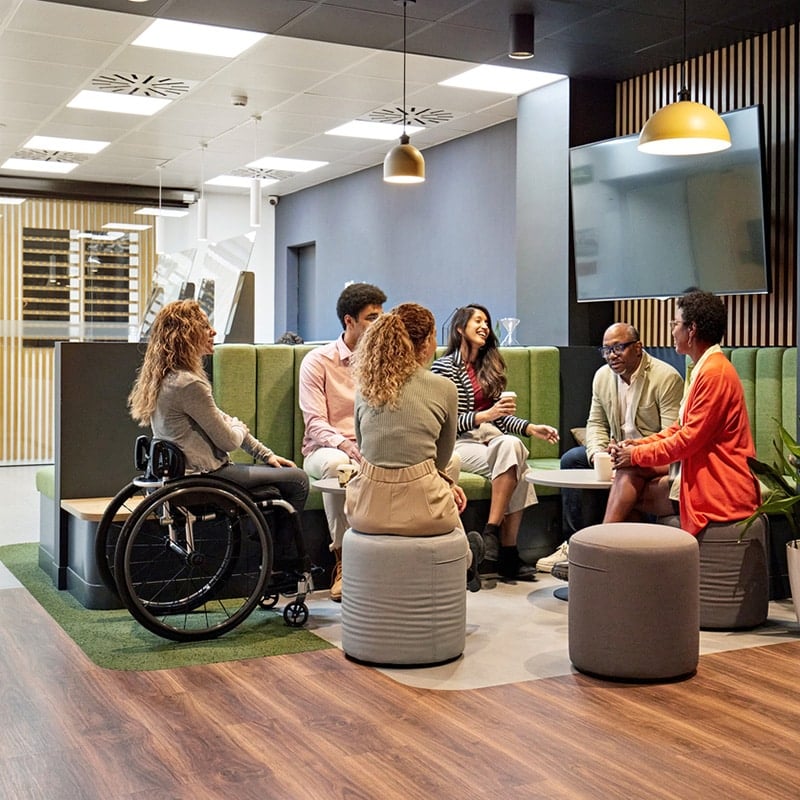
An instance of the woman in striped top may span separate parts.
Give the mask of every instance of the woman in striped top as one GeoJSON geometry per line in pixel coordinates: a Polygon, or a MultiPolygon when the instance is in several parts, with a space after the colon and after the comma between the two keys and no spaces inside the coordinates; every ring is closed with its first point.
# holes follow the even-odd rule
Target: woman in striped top
{"type": "Polygon", "coordinates": [[[513,434],[537,437],[549,442],[557,442],[559,438],[556,428],[515,417],[516,401],[514,397],[500,397],[506,386],[506,367],[493,331],[489,310],[478,304],[472,304],[457,310],[451,322],[449,341],[445,355],[433,363],[432,371],[455,382],[458,393],[458,418],[455,451],[460,457],[463,470],[479,474],[492,481],[492,493],[488,521],[483,532],[487,556],[481,571],[486,575],[496,568],[499,578],[507,580],[535,580],[535,569],[523,564],[517,548],[517,539],[524,508],[538,502],[533,486],[524,480],[529,453],[521,440],[513,434]]]}

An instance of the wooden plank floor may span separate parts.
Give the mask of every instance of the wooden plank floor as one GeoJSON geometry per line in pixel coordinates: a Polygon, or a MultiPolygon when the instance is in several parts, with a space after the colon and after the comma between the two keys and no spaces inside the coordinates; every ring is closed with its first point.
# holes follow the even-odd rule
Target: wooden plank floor
{"type": "Polygon", "coordinates": [[[94,666],[22,588],[0,591],[0,797],[16,800],[83,800],[248,799],[393,800],[423,798],[627,798],[731,798],[735,800],[800,797],[798,758],[800,754],[800,642],[703,656],[698,673],[688,681],[661,685],[618,684],[575,675],[471,691],[426,691],[403,686],[374,670],[351,663],[337,650],[147,673],[107,671],[94,666]]]}

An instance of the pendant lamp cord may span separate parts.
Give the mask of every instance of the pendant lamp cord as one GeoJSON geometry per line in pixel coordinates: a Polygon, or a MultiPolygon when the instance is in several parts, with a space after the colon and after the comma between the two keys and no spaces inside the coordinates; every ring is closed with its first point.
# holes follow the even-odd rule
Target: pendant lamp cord
{"type": "Polygon", "coordinates": [[[686,81],[687,38],[687,0],[683,0],[683,24],[682,47],[681,76],[681,87],[678,94],[679,101],[688,101],[690,97],[686,81]]]}
{"type": "Polygon", "coordinates": [[[405,135],[407,122],[406,99],[406,61],[407,15],[406,17],[407,0],[403,0],[403,132],[405,135]]]}

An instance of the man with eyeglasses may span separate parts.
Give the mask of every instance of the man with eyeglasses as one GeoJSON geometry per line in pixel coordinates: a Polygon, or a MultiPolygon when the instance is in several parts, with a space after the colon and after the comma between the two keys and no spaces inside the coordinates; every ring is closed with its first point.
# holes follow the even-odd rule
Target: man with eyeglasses
{"type": "MultiPolygon", "coordinates": [[[[638,331],[629,323],[619,322],[611,325],[606,331],[599,352],[607,363],[596,371],[593,381],[591,405],[586,427],[585,444],[579,445],[562,454],[561,469],[592,468],[595,453],[608,452],[610,443],[648,436],[670,426],[676,421],[684,389],[684,380],[674,367],[649,355],[643,348],[638,331]]],[[[553,554],[538,561],[536,567],[539,572],[551,572],[555,564],[568,560],[568,540],[572,533],[586,526],[603,522],[607,492],[562,489],[562,527],[566,539],[553,554]]]]}

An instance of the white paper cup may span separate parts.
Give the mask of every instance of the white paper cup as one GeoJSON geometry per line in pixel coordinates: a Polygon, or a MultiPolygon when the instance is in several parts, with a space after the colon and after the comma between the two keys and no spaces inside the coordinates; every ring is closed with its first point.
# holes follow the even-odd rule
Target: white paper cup
{"type": "Polygon", "coordinates": [[[504,400],[509,398],[513,400],[513,405],[514,411],[516,411],[516,402],[517,396],[516,392],[512,391],[503,391],[500,395],[500,400],[504,400]]]}
{"type": "Polygon", "coordinates": [[[593,460],[595,475],[598,480],[607,481],[612,480],[612,468],[611,455],[606,452],[596,453],[593,460]]]}
{"type": "Polygon", "coordinates": [[[339,485],[343,487],[347,485],[354,475],[359,470],[356,464],[348,463],[350,464],[343,464],[338,466],[337,469],[339,485]]]}

